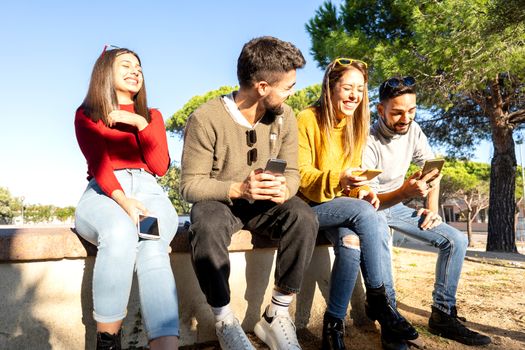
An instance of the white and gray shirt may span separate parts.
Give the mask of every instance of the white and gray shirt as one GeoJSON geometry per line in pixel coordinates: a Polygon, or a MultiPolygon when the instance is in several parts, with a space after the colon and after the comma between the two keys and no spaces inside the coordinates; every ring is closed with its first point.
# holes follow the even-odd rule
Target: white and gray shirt
{"type": "Polygon", "coordinates": [[[362,168],[367,169],[380,169],[384,171],[377,177],[371,181],[370,186],[378,193],[386,193],[391,192],[401,187],[404,181],[407,170],[412,162],[421,167],[425,160],[434,158],[434,154],[431,149],[426,136],[419,125],[414,121],[412,123],[407,134],[401,135],[389,133],[380,117],[379,120],[372,126],[363,155],[362,168]]]}

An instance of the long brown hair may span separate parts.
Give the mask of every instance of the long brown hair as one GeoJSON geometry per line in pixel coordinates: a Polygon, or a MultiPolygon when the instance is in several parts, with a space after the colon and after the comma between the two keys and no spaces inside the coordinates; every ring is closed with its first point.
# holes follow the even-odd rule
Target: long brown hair
{"type": "MultiPolygon", "coordinates": [[[[125,48],[118,48],[104,51],[100,57],[96,61],[92,72],[88,91],[84,100],[80,107],[91,120],[95,122],[102,120],[105,125],[108,125],[107,120],[108,114],[114,110],[119,109],[118,101],[114,86],[113,67],[116,57],[123,54],[129,53],[135,56],[138,60],[140,65],[140,57],[134,52],[125,48]]],[[[147,103],[145,82],[143,78],[143,83],[141,88],[137,94],[133,97],[134,109],[135,113],[144,117],[149,123],[151,119],[147,103]]]]}
{"type": "Polygon", "coordinates": [[[315,104],[318,110],[316,114],[317,122],[321,131],[321,137],[322,147],[330,148],[330,132],[334,126],[339,123],[331,98],[335,86],[347,70],[355,69],[363,74],[365,83],[362,101],[357,107],[352,117],[345,117],[347,118],[343,142],[344,148],[344,157],[349,162],[352,158],[352,154],[355,159],[361,159],[361,153],[368,137],[370,125],[370,115],[367,83],[368,81],[368,71],[365,63],[360,61],[353,61],[347,65],[342,65],[334,60],[328,65],[323,79],[321,95],[319,99],[315,104]]]}

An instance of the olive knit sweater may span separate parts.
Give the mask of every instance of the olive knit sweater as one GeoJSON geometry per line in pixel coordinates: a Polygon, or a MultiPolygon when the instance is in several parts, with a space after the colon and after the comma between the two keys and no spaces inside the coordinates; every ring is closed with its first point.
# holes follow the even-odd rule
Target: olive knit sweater
{"type": "Polygon", "coordinates": [[[222,96],[209,101],[202,105],[188,118],[185,130],[183,152],[182,157],[181,192],[184,199],[191,203],[207,200],[223,201],[230,204],[229,191],[232,183],[244,181],[251,171],[260,168],[264,168],[269,158],[279,158],[288,161],[285,175],[290,196],[296,194],[299,184],[299,173],[297,167],[297,127],[295,115],[289,106],[284,105],[284,113],[276,116],[269,113],[265,114],[254,127],[257,137],[255,144],[250,147],[247,143],[247,133],[250,129],[235,122],[225,106],[222,96]],[[257,148],[257,161],[248,166],[247,157],[248,150],[257,148]]]}

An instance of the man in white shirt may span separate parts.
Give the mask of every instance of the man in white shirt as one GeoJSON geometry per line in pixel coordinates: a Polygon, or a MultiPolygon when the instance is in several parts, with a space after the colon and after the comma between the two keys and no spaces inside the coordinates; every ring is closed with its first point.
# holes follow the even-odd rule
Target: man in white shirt
{"type": "MultiPolygon", "coordinates": [[[[438,171],[434,170],[423,176],[420,170],[405,181],[405,176],[411,161],[421,167],[425,161],[435,157],[422,130],[414,120],[416,112],[416,83],[413,77],[393,77],[382,83],[379,90],[380,102],[377,107],[379,116],[378,120],[372,127],[363,158],[362,167],[368,169],[382,169],[383,173],[371,181],[371,186],[376,190],[381,203],[379,214],[385,225],[385,237],[383,247],[383,277],[386,290],[391,302],[395,304],[395,294],[392,276],[389,227],[397,231],[430,244],[439,249],[436,267],[436,277],[434,286],[432,312],[429,322],[429,330],[433,333],[469,345],[484,345],[492,342],[489,337],[470,330],[461,323],[456,310],[456,293],[468,241],[466,235],[443,222],[438,213],[439,183],[438,171]],[[404,205],[403,201],[420,197],[426,198],[425,208],[415,210],[404,205]]],[[[397,339],[401,344],[403,339],[397,339]]]]}

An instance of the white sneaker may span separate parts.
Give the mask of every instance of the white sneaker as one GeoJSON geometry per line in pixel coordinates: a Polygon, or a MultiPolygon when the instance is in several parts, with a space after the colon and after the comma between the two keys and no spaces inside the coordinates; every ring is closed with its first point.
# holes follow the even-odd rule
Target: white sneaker
{"type": "Polygon", "coordinates": [[[216,333],[222,350],[255,350],[251,343],[244,332],[237,319],[232,315],[224,320],[218,321],[215,325],[216,329],[216,333]]]}
{"type": "Polygon", "coordinates": [[[295,326],[288,312],[280,312],[271,318],[267,316],[265,311],[262,316],[260,321],[255,326],[254,331],[257,336],[273,350],[300,350],[301,348],[297,339],[296,330],[295,326]]]}

